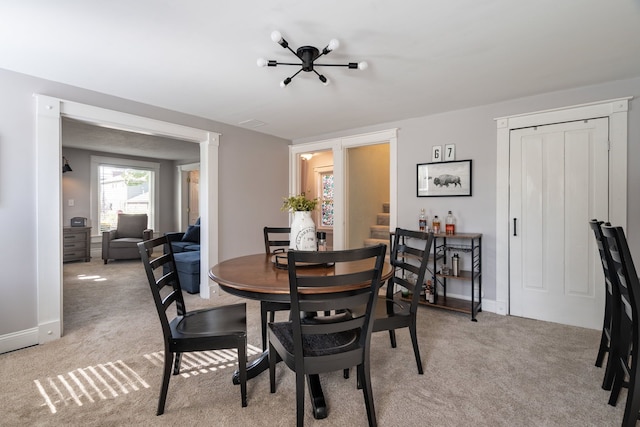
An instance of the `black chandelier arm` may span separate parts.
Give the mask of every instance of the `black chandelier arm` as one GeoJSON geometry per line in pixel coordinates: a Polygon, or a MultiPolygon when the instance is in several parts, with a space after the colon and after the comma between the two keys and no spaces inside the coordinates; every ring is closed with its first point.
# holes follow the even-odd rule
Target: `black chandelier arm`
{"type": "MultiPolygon", "coordinates": [[[[358,67],[358,63],[338,64],[318,64],[314,63],[313,65],[316,66],[339,67],[347,67],[351,69],[357,69],[358,67]]],[[[292,63],[278,62],[274,60],[269,60],[267,63],[268,66],[272,66],[274,67],[278,65],[285,65],[300,66],[303,64],[299,63],[292,63]]]]}
{"type": "Polygon", "coordinates": [[[358,67],[358,63],[338,64],[315,64],[314,62],[314,66],[320,66],[339,67],[347,67],[351,69],[357,69],[358,67]]]}
{"type": "Polygon", "coordinates": [[[314,68],[313,72],[317,75],[320,80],[325,86],[329,84],[329,80],[323,75],[319,74],[314,68]]]}
{"type": "MultiPolygon", "coordinates": [[[[328,48],[324,48],[318,55],[313,58],[312,62],[316,61],[316,60],[332,51],[328,50],[326,49],[328,48]]],[[[313,64],[316,65],[318,64],[313,64]]]]}
{"type": "Polygon", "coordinates": [[[302,66],[302,64],[300,63],[292,63],[278,62],[274,60],[269,60],[267,64],[268,66],[272,66],[274,67],[278,65],[287,65],[298,66],[302,66]]]}
{"type": "Polygon", "coordinates": [[[299,70],[288,79],[293,79],[295,77],[302,71],[304,70],[302,68],[299,70]]]}
{"type": "Polygon", "coordinates": [[[292,49],[288,44],[286,41],[286,40],[283,39],[283,40],[285,44],[283,45],[282,46],[287,49],[291,52],[296,56],[297,56],[297,53],[293,50],[292,49]]]}

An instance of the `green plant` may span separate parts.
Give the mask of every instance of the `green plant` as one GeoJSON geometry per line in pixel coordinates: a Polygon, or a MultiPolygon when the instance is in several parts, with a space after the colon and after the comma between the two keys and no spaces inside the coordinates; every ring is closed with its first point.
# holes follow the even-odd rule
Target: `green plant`
{"type": "Polygon", "coordinates": [[[307,198],[304,192],[300,194],[295,196],[285,197],[283,203],[281,210],[286,211],[313,211],[316,207],[318,203],[318,198],[311,199],[307,198]]]}

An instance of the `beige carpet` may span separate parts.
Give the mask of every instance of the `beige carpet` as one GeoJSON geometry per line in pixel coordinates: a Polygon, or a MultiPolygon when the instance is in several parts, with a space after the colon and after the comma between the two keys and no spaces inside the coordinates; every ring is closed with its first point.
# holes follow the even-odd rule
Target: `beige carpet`
{"type": "MultiPolygon", "coordinates": [[[[165,415],[155,416],[161,376],[157,353],[163,351],[160,328],[140,261],[118,261],[104,266],[99,258],[89,263],[76,262],[64,265],[64,337],[55,342],[0,355],[0,426],[126,426],[136,425],[295,426],[294,375],[282,364],[277,372],[277,393],[270,394],[267,372],[248,382],[248,407],[241,409],[239,387],[232,384],[233,354],[211,354],[188,359],[182,375],[171,377],[165,415]]],[[[419,335],[425,374],[418,376],[407,330],[398,332],[398,348],[391,350],[386,332],[373,335],[372,380],[379,426],[613,426],[621,424],[626,392],[622,391],[618,407],[607,406],[608,393],[600,388],[604,369],[593,367],[600,333],[596,331],[480,312],[476,324],[465,315],[421,307],[419,318],[419,335]]],[[[346,381],[339,372],[321,377],[329,409],[328,419],[314,420],[307,398],[306,426],[367,425],[362,393],[355,387],[355,375],[346,381]]],[[[248,300],[249,342],[252,348],[260,347],[258,303],[248,300]]],[[[240,301],[235,297],[218,293],[209,300],[186,294],[188,309],[240,301]]]]}

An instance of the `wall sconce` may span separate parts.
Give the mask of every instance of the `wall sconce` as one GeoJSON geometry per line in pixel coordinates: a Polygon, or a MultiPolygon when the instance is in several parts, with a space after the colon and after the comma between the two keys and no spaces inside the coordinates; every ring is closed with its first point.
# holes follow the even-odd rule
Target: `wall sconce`
{"type": "Polygon", "coordinates": [[[308,161],[313,157],[313,154],[311,153],[303,153],[305,154],[301,154],[300,157],[305,160],[308,161]]]}
{"type": "Polygon", "coordinates": [[[67,158],[63,156],[64,165],[63,165],[62,169],[62,173],[71,172],[72,170],[72,169],[69,164],[67,158]]]}

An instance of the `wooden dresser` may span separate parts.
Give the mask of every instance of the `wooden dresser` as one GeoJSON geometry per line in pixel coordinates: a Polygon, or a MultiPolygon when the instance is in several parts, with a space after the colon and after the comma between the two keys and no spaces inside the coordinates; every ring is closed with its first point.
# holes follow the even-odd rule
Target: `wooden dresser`
{"type": "Polygon", "coordinates": [[[63,262],[83,260],[86,262],[90,262],[90,237],[91,227],[63,227],[63,262]]]}

